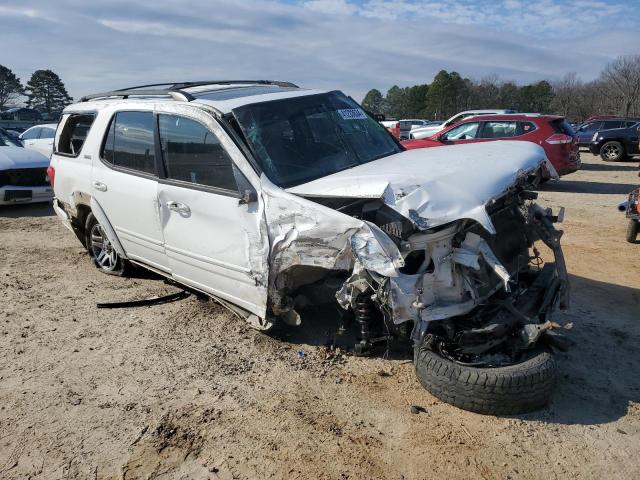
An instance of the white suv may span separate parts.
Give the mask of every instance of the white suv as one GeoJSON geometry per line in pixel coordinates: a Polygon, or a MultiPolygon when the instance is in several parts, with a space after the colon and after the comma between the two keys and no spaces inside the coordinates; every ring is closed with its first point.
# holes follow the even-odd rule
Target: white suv
{"type": "Polygon", "coordinates": [[[411,129],[409,138],[414,139],[421,139],[429,137],[450,126],[472,116],[481,115],[506,114],[517,113],[513,110],[497,109],[492,109],[486,110],[470,110],[461,112],[453,116],[444,122],[441,122],[434,125],[428,125],[421,127],[411,129]]]}
{"type": "Polygon", "coordinates": [[[536,205],[530,188],[554,172],[541,147],[527,142],[500,142],[406,151],[379,124],[342,92],[303,89],[286,82],[230,81],[147,86],[92,95],[66,108],[56,135],[50,171],[55,193],[54,208],[64,223],[82,239],[97,267],[106,273],[124,275],[130,263],[143,266],[194,290],[219,299],[257,328],[268,329],[277,321],[297,326],[303,306],[315,306],[328,299],[342,308],[342,321],[357,327],[359,342],[351,347],[359,354],[395,339],[412,339],[416,353],[416,371],[421,382],[436,395],[463,408],[490,413],[524,411],[546,403],[556,372],[547,346],[558,338],[549,334],[551,312],[558,301],[564,302],[567,290],[566,272],[551,212],[536,205]],[[540,239],[551,248],[557,261],[544,264],[532,244],[540,239]]]}

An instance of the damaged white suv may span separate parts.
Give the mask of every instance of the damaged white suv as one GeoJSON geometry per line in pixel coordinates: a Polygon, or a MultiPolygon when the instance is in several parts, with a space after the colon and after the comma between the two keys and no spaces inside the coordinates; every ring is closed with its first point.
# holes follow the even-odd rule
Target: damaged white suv
{"type": "Polygon", "coordinates": [[[56,213],[86,246],[98,268],[107,273],[123,274],[130,263],[140,265],[224,302],[256,328],[267,330],[276,322],[299,325],[301,307],[318,305],[328,298],[340,307],[342,326],[352,323],[359,333],[353,350],[360,355],[391,338],[413,342],[417,377],[437,397],[465,409],[498,415],[536,409],[548,401],[556,374],[552,348],[564,345],[550,316],[556,306],[567,306],[567,275],[553,214],[535,203],[532,188],[555,173],[542,148],[527,142],[498,142],[406,151],[350,98],[340,92],[303,89],[287,82],[230,81],[154,85],[92,95],[66,108],[56,137],[49,175],[54,185],[56,213]],[[537,247],[543,245],[552,259],[543,260],[537,247]]]}

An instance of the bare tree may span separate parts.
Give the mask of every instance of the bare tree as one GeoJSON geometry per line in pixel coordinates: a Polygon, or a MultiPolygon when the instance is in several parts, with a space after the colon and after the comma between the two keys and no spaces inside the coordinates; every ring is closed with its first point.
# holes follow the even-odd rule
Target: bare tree
{"type": "Polygon", "coordinates": [[[566,117],[569,116],[573,117],[574,107],[576,103],[578,93],[582,86],[582,82],[577,77],[575,71],[567,74],[560,80],[552,84],[554,92],[554,99],[552,105],[554,111],[566,117]]]}
{"type": "Polygon", "coordinates": [[[618,103],[619,113],[628,116],[632,113],[637,111],[637,106],[640,99],[640,55],[627,55],[618,58],[606,66],[602,73],[602,78],[613,87],[613,94],[618,103]]]}

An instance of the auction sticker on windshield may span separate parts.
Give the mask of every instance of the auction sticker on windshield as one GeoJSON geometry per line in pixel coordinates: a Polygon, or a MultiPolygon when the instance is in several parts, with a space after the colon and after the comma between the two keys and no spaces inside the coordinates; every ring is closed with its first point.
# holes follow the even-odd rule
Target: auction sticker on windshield
{"type": "Polygon", "coordinates": [[[344,120],[366,119],[367,117],[363,110],[355,108],[357,109],[338,109],[337,111],[344,120]]]}

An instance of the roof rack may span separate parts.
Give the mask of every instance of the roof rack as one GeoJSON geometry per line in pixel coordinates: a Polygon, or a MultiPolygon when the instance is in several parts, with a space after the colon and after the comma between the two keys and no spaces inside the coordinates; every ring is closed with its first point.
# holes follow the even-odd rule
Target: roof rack
{"type": "Polygon", "coordinates": [[[183,90],[185,88],[210,85],[234,85],[249,84],[272,85],[288,88],[298,88],[298,86],[290,82],[283,81],[263,80],[215,80],[211,81],[179,82],[173,82],[143,85],[122,89],[83,96],[79,102],[85,102],[93,99],[111,97],[121,97],[125,99],[132,95],[143,96],[170,96],[176,100],[189,102],[196,99],[193,95],[183,90]],[[159,87],[168,87],[166,88],[157,88],[159,87]]]}

